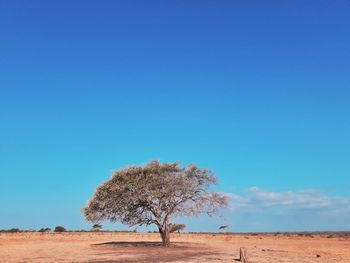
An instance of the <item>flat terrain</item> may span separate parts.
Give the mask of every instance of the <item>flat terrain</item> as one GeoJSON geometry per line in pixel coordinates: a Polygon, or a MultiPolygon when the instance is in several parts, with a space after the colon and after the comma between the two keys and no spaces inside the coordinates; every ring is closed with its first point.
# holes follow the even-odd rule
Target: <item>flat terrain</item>
{"type": "Polygon", "coordinates": [[[49,233],[42,234],[38,233],[0,233],[0,262],[28,262],[32,263],[41,262],[87,262],[96,263],[119,262],[237,262],[240,247],[246,247],[251,263],[284,262],[296,262],[300,263],[313,262],[329,263],[334,262],[350,262],[350,238],[334,237],[328,237],[324,235],[304,236],[294,235],[290,236],[266,234],[243,235],[187,234],[173,234],[172,238],[173,246],[168,248],[160,247],[158,234],[125,233],[108,232],[86,233],[68,232],[63,234],[49,233]]]}

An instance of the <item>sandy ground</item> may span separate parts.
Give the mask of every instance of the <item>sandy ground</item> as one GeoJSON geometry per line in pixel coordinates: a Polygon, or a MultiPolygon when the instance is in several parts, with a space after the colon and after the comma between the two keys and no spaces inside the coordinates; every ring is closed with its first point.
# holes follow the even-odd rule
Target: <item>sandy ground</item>
{"type": "Polygon", "coordinates": [[[300,263],[313,262],[329,263],[334,262],[350,262],[350,238],[328,238],[324,236],[291,236],[259,235],[229,235],[195,234],[173,234],[172,238],[173,246],[169,248],[160,247],[158,234],[124,233],[88,233],[66,233],[62,234],[50,233],[26,233],[0,233],[0,262],[22,262],[39,263],[62,262],[87,262],[96,263],[119,262],[237,262],[240,247],[246,247],[251,263],[284,262],[296,262],[300,263]]]}

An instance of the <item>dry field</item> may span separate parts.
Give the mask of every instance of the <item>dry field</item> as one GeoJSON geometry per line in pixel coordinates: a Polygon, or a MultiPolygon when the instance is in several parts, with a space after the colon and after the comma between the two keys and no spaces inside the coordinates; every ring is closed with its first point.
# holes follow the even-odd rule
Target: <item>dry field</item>
{"type": "Polygon", "coordinates": [[[93,263],[122,262],[237,262],[239,247],[246,247],[251,263],[284,262],[296,262],[300,263],[313,262],[329,263],[334,262],[350,262],[350,238],[315,236],[251,235],[178,234],[172,234],[173,247],[163,248],[159,246],[159,236],[155,234],[100,232],[94,233],[72,233],[68,232],[63,234],[49,233],[0,233],[0,262],[40,262],[44,263],[55,262],[89,262],[93,263]]]}

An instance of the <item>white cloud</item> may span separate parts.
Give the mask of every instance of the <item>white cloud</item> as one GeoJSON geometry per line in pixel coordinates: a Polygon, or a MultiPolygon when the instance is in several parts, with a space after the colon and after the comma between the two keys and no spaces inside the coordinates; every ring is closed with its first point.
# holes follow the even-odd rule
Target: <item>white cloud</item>
{"type": "Polygon", "coordinates": [[[227,210],[224,214],[224,223],[229,224],[232,231],[247,231],[249,232],[260,231],[341,231],[350,229],[350,197],[330,195],[322,191],[313,189],[284,191],[272,191],[257,187],[252,187],[243,191],[226,193],[230,200],[231,209],[227,210]]]}
{"type": "Polygon", "coordinates": [[[346,213],[350,213],[350,198],[331,196],[317,190],[305,190],[281,192],[268,191],[257,187],[251,187],[245,191],[245,193],[240,195],[233,193],[227,193],[231,201],[231,206],[234,211],[240,210],[241,211],[255,211],[264,209],[275,208],[277,209],[300,210],[318,211],[330,214],[346,213]]]}

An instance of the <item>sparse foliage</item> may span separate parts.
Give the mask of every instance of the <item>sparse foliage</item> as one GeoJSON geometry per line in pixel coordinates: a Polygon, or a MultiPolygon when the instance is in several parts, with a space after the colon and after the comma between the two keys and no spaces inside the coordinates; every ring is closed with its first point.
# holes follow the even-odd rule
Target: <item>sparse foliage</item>
{"type": "Polygon", "coordinates": [[[98,187],[94,195],[87,205],[84,209],[85,218],[90,221],[97,222],[104,220],[108,220],[114,222],[119,221],[124,224],[131,226],[149,225],[154,224],[157,226],[162,239],[163,246],[169,246],[170,242],[170,228],[171,218],[179,216],[195,216],[205,213],[212,216],[218,209],[227,206],[227,197],[211,190],[210,186],[216,183],[216,179],[210,170],[198,168],[195,164],[182,168],[178,162],[172,163],[161,163],[158,161],[153,161],[143,166],[133,166],[124,168],[114,172],[112,178],[107,181],[98,187]]]}
{"type": "Polygon", "coordinates": [[[38,232],[45,233],[46,232],[50,232],[51,230],[52,229],[48,227],[46,228],[42,228],[38,230],[38,232]]]}
{"type": "Polygon", "coordinates": [[[100,231],[102,229],[102,225],[97,223],[93,225],[91,230],[94,231],[100,231]]]}
{"type": "Polygon", "coordinates": [[[54,232],[60,232],[58,233],[63,232],[64,232],[67,230],[62,226],[56,226],[54,230],[54,232]]]}
{"type": "Polygon", "coordinates": [[[22,231],[18,228],[12,228],[7,231],[10,233],[15,233],[20,232],[22,231]]]}
{"type": "Polygon", "coordinates": [[[229,228],[229,225],[223,225],[219,227],[220,232],[221,231],[226,230],[229,228]]]}
{"type": "Polygon", "coordinates": [[[176,232],[181,233],[179,232],[183,230],[187,227],[186,226],[185,224],[170,224],[170,233],[172,233],[176,232]]]}

